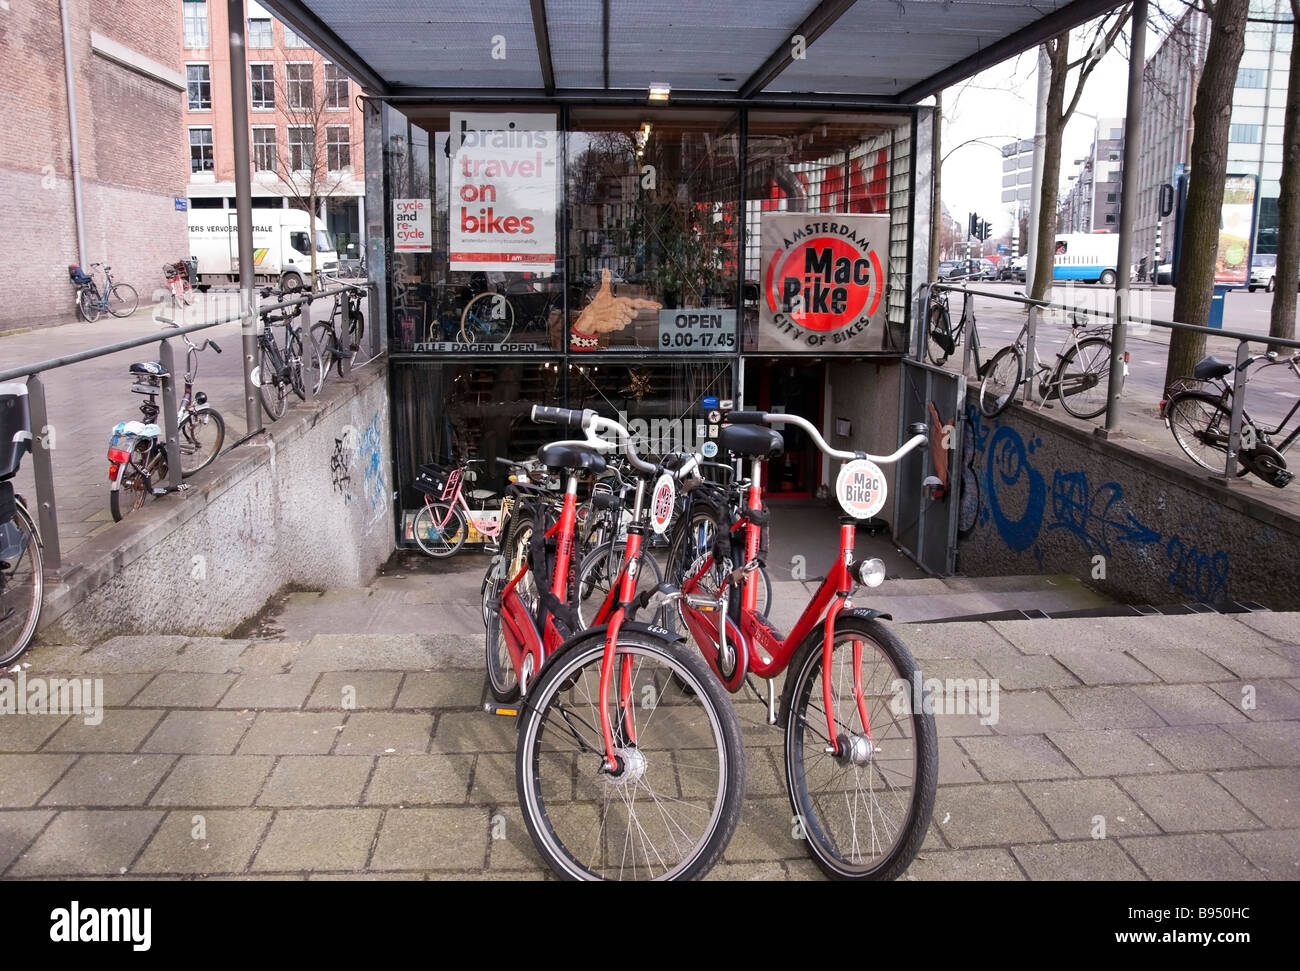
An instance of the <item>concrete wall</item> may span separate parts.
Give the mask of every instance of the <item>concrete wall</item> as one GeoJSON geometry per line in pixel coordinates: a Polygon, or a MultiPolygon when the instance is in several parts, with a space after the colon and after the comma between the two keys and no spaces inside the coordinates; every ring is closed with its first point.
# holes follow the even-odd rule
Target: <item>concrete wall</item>
{"type": "MultiPolygon", "coordinates": [[[[827,441],[832,447],[845,450],[861,450],[874,454],[889,454],[898,447],[898,410],[900,395],[900,367],[896,361],[856,361],[829,365],[827,370],[831,388],[831,410],[827,417],[827,426],[834,432],[836,419],[849,419],[851,427],[851,436],[827,435],[827,441]]],[[[888,498],[878,518],[893,526],[895,474],[896,465],[881,467],[887,482],[888,498]]],[[[831,461],[829,486],[833,489],[840,462],[831,461]]]]}
{"type": "Polygon", "coordinates": [[[1300,609],[1300,520],[1252,498],[1269,485],[1224,490],[1172,459],[1141,454],[1134,445],[1102,441],[1088,431],[1067,426],[1017,405],[995,419],[985,419],[972,404],[967,410],[974,432],[973,466],[980,490],[979,521],[959,545],[958,573],[979,576],[1040,573],[1069,574],[1124,602],[1160,604],[1254,600],[1276,610],[1300,609]]]}
{"type": "Polygon", "coordinates": [[[386,361],[382,359],[326,386],[318,410],[293,409],[258,439],[234,449],[197,477],[195,489],[151,503],[77,553],[86,564],[48,595],[41,635],[47,641],[91,643],[116,634],[141,633],[226,634],[259,611],[284,586],[315,589],[364,585],[393,551],[391,456],[386,361]]]}

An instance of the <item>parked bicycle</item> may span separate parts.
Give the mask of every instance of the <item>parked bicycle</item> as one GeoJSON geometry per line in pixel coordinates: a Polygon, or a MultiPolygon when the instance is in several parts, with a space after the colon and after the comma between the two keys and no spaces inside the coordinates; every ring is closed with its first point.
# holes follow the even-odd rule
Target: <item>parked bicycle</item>
{"type": "Polygon", "coordinates": [[[87,273],[78,265],[68,265],[70,280],[77,287],[76,307],[81,317],[88,322],[96,322],[104,312],[120,318],[130,317],[138,307],[138,296],[134,288],[124,283],[115,283],[110,275],[112,267],[99,263],[92,263],[92,270],[101,267],[105,278],[105,284],[102,290],[97,286],[92,273],[87,273]]]}
{"type": "Polygon", "coordinates": [[[31,425],[27,385],[21,382],[0,384],[0,666],[12,663],[26,650],[35,633],[43,603],[43,566],[39,530],[22,497],[15,493],[12,481],[19,469],[23,454],[31,449],[31,425]]]}
{"type": "MultiPolygon", "coordinates": [[[[497,516],[489,516],[487,507],[472,509],[466,499],[466,484],[474,485],[475,473],[470,467],[483,464],[483,460],[471,459],[452,467],[430,462],[420,466],[413,486],[425,495],[425,502],[412,521],[413,538],[422,551],[435,558],[447,558],[458,552],[467,540],[470,525],[489,541],[504,536],[509,523],[516,492],[508,488],[501,496],[490,490],[471,490],[470,497],[483,504],[498,499],[497,516]]],[[[545,472],[526,463],[497,458],[496,462],[511,470],[511,484],[539,486],[546,479],[545,472]]]]}
{"type": "MultiPolygon", "coordinates": [[[[1225,473],[1229,448],[1233,389],[1224,379],[1235,366],[1209,355],[1195,366],[1192,378],[1178,382],[1161,403],[1160,414],[1181,449],[1197,465],[1216,473],[1225,473]]],[[[1287,432],[1287,426],[1300,410],[1299,396],[1286,414],[1273,428],[1265,427],[1243,408],[1237,476],[1252,474],[1277,488],[1284,488],[1295,476],[1288,469],[1284,454],[1300,436],[1300,421],[1287,432]]],[[[1284,366],[1300,379],[1300,352],[1283,358],[1276,351],[1247,358],[1239,367],[1243,370],[1259,364],[1257,372],[1269,367],[1284,366]]]]}
{"type": "MultiPolygon", "coordinates": [[[[260,310],[262,325],[257,336],[259,351],[257,379],[262,406],[268,417],[274,422],[285,415],[290,390],[302,400],[318,395],[324,380],[324,365],[316,340],[310,333],[304,333],[300,324],[301,303],[290,307],[260,310]],[[275,340],[274,324],[284,324],[284,347],[275,340]]],[[[270,287],[260,290],[261,298],[288,298],[297,294],[297,290],[276,291],[270,287]]]]}
{"type": "Polygon", "coordinates": [[[356,360],[364,335],[365,322],[362,305],[365,289],[331,278],[328,282],[348,288],[334,295],[329,319],[312,324],[311,334],[320,352],[323,369],[322,382],[332,368],[336,370],[339,377],[347,376],[356,360]]]}
{"type": "MultiPolygon", "coordinates": [[[[586,438],[552,443],[538,450],[539,462],[566,475],[560,518],[549,532],[556,543],[554,563],[532,555],[489,602],[488,663],[498,657],[493,629],[503,641],[514,678],[513,695],[526,697],[526,705],[496,710],[519,717],[516,773],[521,810],[537,849],[557,873],[568,879],[686,879],[702,877],[719,857],[734,831],[744,793],[744,759],[738,719],[700,658],[682,648],[670,631],[634,620],[645,599],[636,593],[636,578],[644,559],[643,541],[653,505],[666,526],[672,496],[645,502],[651,481],[657,494],[678,475],[689,475],[689,458],[674,473],[636,457],[627,428],[590,411],[533,407],[534,420],[579,426],[586,438]],[[603,434],[613,433],[639,476],[620,580],[589,630],[563,633],[567,587],[573,550],[579,477],[603,473],[610,444],[603,434]],[[530,610],[517,593],[523,579],[538,570],[537,587],[547,592],[537,611],[530,610]]],[[[544,546],[535,534],[531,549],[544,546]]]]}
{"type": "Polygon", "coordinates": [[[885,500],[885,480],[879,466],[892,463],[926,442],[925,425],[912,426],[912,437],[888,457],[831,449],[811,422],[790,413],[731,412],[717,439],[720,447],[750,464],[747,502],[737,510],[744,537],[742,557],[717,586],[710,582],[714,560],[732,556],[730,516],[714,523],[715,548],[682,583],[679,604],[685,624],[717,679],[729,690],[736,693],[751,675],[767,680],[768,722],[784,728],[785,781],[801,835],[816,864],[831,877],[850,879],[891,879],[900,875],[915,857],[929,826],[938,774],[937,733],[931,707],[920,697],[920,672],[905,644],[881,622],[881,611],[852,605],[850,597],[858,583],[872,589],[884,580],[884,564],[876,559],[853,563],[856,521],[875,515],[885,500]],[[825,454],[843,462],[835,490],[842,509],[840,545],[822,583],[789,633],[783,636],[757,607],[763,529],[766,523],[761,486],[761,463],[784,453],[782,435],[768,425],[795,424],[825,454]],[[776,703],[775,681],[786,673],[779,710],[776,703]],[[908,686],[908,703],[898,704],[900,685],[908,686]]]}
{"type": "Polygon", "coordinates": [[[191,281],[192,276],[189,261],[179,261],[175,263],[164,264],[163,269],[173,306],[178,309],[193,304],[193,295],[191,281]]]}
{"type": "MultiPolygon", "coordinates": [[[[165,434],[157,422],[162,411],[156,399],[163,391],[163,380],[171,377],[159,361],[133,363],[128,370],[133,379],[132,392],[146,397],[139,407],[144,421],[119,422],[113,429],[109,450],[110,511],[115,522],[143,506],[146,495],[163,495],[176,490],[165,486],[169,471],[165,434]]],[[[209,404],[205,392],[193,390],[198,368],[198,354],[209,347],[220,355],[222,349],[215,341],[208,339],[197,345],[185,334],[181,334],[187,346],[185,377],[178,406],[178,445],[180,453],[182,478],[188,478],[213,462],[224,444],[225,423],[220,413],[209,404]]]]}

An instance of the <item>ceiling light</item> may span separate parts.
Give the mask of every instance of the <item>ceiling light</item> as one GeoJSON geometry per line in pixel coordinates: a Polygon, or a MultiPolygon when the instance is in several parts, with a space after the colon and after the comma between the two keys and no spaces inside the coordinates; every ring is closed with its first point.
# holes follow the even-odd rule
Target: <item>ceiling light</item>
{"type": "Polygon", "coordinates": [[[670,89],[670,84],[662,82],[650,83],[649,90],[649,100],[665,102],[669,101],[670,89]]]}

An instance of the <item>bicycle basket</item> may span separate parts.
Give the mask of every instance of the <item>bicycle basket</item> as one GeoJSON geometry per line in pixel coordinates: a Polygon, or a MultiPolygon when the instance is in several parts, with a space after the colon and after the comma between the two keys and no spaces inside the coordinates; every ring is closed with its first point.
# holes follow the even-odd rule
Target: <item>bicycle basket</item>
{"type": "Polygon", "coordinates": [[[91,277],[78,265],[68,265],[69,276],[72,283],[78,286],[83,286],[93,282],[91,277]]]}
{"type": "Polygon", "coordinates": [[[445,467],[433,462],[419,466],[419,473],[413,483],[414,487],[424,493],[440,500],[447,501],[454,497],[462,475],[462,469],[458,467],[445,467]]]}

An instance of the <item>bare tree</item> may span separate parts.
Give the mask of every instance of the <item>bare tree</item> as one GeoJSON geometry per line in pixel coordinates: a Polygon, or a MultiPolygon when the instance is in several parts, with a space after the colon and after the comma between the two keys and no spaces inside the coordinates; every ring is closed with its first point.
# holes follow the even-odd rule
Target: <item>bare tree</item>
{"type": "MultiPolygon", "coordinates": [[[[1300,282],[1300,45],[1293,42],[1290,55],[1287,97],[1284,121],[1283,156],[1278,205],[1278,246],[1269,336],[1293,339],[1295,334],[1297,287],[1300,282]]],[[[1300,19],[1300,0],[1289,0],[1294,21],[1300,19]]],[[[1277,346],[1269,349],[1281,351],[1277,346]]]]}
{"type": "MultiPolygon", "coordinates": [[[[1191,173],[1181,230],[1182,236],[1173,318],[1181,323],[1207,325],[1218,255],[1218,239],[1225,184],[1232,99],[1240,60],[1243,52],[1249,0],[1204,0],[1211,25],[1203,71],[1197,88],[1193,117],[1194,133],[1189,158],[1191,173]]],[[[1189,374],[1205,352],[1205,336],[1200,333],[1175,329],[1171,336],[1165,381],[1166,387],[1189,374]]]]}
{"type": "Polygon", "coordinates": [[[277,111],[285,123],[287,151],[276,151],[276,173],[284,187],[285,194],[296,206],[310,214],[313,221],[309,224],[310,268],[313,289],[320,287],[317,269],[317,237],[313,223],[319,217],[322,203],[327,201],[351,179],[351,139],[350,116],[344,115],[341,121],[328,81],[317,70],[322,64],[319,60],[288,65],[284,82],[278,81],[277,111]],[[346,126],[349,134],[346,143],[330,144],[329,128],[346,126]],[[306,68],[295,76],[289,72],[294,68],[306,68]]]}
{"type": "Polygon", "coordinates": [[[1052,283],[1054,266],[1054,246],[1062,146],[1065,127],[1077,106],[1087,81],[1106,52],[1114,46],[1129,18],[1131,7],[1126,5],[1098,20],[1086,34],[1090,39],[1085,53],[1076,59],[1070,59],[1071,32],[1067,31],[1044,43],[1043,49],[1050,67],[1046,117],[1041,193],[1039,201],[1037,250],[1035,256],[1035,272],[1031,287],[1031,297],[1043,300],[1052,283]],[[1074,89],[1067,99],[1069,76],[1077,71],[1074,89]]]}

